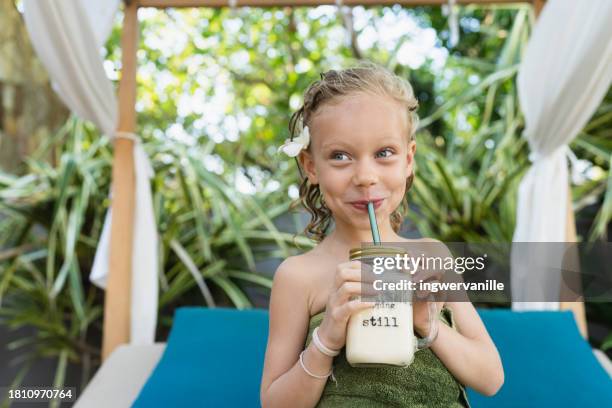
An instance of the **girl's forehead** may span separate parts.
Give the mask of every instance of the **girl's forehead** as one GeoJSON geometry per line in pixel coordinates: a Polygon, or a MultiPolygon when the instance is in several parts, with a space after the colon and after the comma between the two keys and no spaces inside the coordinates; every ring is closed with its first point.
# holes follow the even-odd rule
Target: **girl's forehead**
{"type": "Polygon", "coordinates": [[[323,141],[330,142],[337,139],[347,142],[351,140],[370,139],[381,137],[395,137],[405,139],[408,132],[408,115],[402,104],[391,97],[369,93],[359,93],[343,97],[321,106],[311,121],[311,133],[313,137],[313,143],[320,145],[323,141]]]}

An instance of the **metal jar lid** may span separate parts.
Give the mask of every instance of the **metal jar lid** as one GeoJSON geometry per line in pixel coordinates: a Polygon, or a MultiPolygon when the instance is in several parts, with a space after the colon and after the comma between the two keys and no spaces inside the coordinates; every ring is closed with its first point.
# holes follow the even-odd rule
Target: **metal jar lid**
{"type": "Polygon", "coordinates": [[[369,257],[395,256],[397,254],[408,254],[408,251],[404,248],[388,246],[377,245],[370,246],[350,249],[349,254],[349,259],[352,260],[369,257]]]}

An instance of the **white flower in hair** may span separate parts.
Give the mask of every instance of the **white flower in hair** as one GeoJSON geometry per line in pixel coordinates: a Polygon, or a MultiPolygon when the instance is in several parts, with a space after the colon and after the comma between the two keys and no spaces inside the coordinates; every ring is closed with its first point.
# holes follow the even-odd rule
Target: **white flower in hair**
{"type": "Polygon", "coordinates": [[[289,156],[294,157],[298,156],[301,150],[307,149],[310,142],[310,137],[309,130],[308,126],[304,126],[303,130],[301,131],[300,135],[292,140],[286,139],[283,145],[278,148],[278,152],[283,152],[289,156]]]}

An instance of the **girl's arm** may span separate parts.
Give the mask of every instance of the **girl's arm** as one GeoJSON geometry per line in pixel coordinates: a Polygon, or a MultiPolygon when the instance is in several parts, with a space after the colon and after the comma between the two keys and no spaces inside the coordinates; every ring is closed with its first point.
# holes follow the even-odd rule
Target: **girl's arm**
{"type": "Polygon", "coordinates": [[[499,354],[484,325],[473,305],[469,302],[449,302],[445,305],[452,310],[458,331],[454,330],[445,324],[440,323],[438,336],[432,344],[431,349],[445,365],[449,371],[458,381],[482,394],[489,396],[495,395],[504,383],[504,372],[499,354]]]}
{"type": "MultiPolygon", "coordinates": [[[[262,407],[314,407],[319,400],[327,380],[310,377],[301,366],[297,358],[303,349],[310,317],[308,305],[307,285],[304,276],[296,262],[289,258],[279,266],[274,277],[270,301],[270,321],[268,341],[264,364],[260,394],[262,407]]],[[[305,365],[313,374],[322,375],[328,373],[332,365],[332,358],[321,353],[311,343],[304,352],[303,359],[305,365]]]]}
{"type": "MultiPolygon", "coordinates": [[[[479,315],[466,294],[465,301],[449,302],[437,302],[437,307],[439,311],[445,304],[452,312],[458,330],[454,330],[445,324],[440,322],[438,336],[431,345],[431,349],[445,365],[451,374],[463,384],[472,388],[482,394],[492,396],[500,389],[504,382],[504,373],[502,363],[497,349],[489,335],[479,315]]],[[[429,333],[426,302],[416,301],[414,305],[415,320],[414,325],[415,331],[423,337],[429,333]]],[[[446,245],[440,241],[426,238],[422,241],[426,243],[421,249],[425,251],[430,256],[452,257],[452,254],[446,245]]],[[[460,275],[458,281],[464,281],[460,275]]]]}

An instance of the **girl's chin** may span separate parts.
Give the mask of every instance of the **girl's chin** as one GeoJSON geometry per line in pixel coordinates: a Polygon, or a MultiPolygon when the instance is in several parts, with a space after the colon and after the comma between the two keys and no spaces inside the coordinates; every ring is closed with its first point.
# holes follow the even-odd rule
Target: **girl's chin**
{"type": "MultiPolygon", "coordinates": [[[[367,209],[365,212],[361,211],[354,210],[346,214],[347,219],[349,223],[359,229],[365,229],[370,230],[370,223],[368,214],[367,209]]],[[[379,230],[383,224],[383,220],[389,219],[390,215],[384,210],[380,211],[376,211],[375,215],[379,230]]]]}

